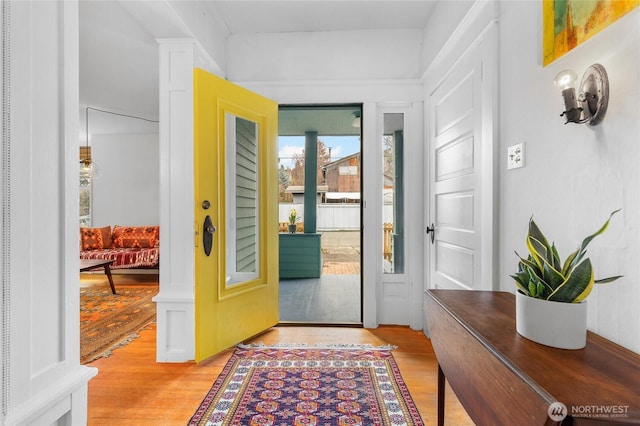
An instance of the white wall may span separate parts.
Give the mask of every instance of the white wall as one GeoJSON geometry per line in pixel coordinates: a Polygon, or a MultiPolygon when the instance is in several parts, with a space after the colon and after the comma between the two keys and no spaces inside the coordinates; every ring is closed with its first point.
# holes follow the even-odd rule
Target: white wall
{"type": "Polygon", "coordinates": [[[324,81],[341,80],[413,79],[421,77],[422,59],[422,30],[372,30],[370,31],[341,31],[262,34],[244,34],[232,35],[228,41],[228,57],[227,64],[228,78],[233,81],[286,81],[290,83],[297,81],[320,80],[324,81]]]}
{"type": "MultiPolygon", "coordinates": [[[[125,8],[139,2],[93,1],[80,1],[79,6],[80,36],[79,40],[80,58],[80,101],[81,107],[88,105],[113,111],[139,115],[154,119],[158,117],[158,60],[157,45],[153,36],[143,29],[125,8]]],[[[91,112],[91,126],[94,130],[101,119],[109,117],[102,114],[91,112]]],[[[84,136],[84,108],[81,112],[81,135],[84,136]]]]}
{"type": "Polygon", "coordinates": [[[513,280],[508,276],[516,271],[517,259],[513,251],[526,253],[525,239],[528,220],[532,216],[551,240],[555,240],[561,256],[565,257],[577,248],[585,236],[597,230],[613,209],[624,209],[613,220],[610,229],[592,242],[588,251],[598,277],[621,274],[626,276],[615,283],[596,287],[589,299],[588,325],[591,330],[640,353],[640,284],[639,263],[640,251],[639,214],[640,176],[638,172],[640,145],[640,8],[635,10],[594,37],[546,67],[541,66],[541,5],[539,1],[505,2],[499,4],[500,57],[499,172],[500,195],[499,286],[501,290],[514,291],[513,280]],[[553,78],[559,71],[569,68],[574,69],[580,77],[586,68],[593,63],[603,64],[609,76],[611,97],[606,118],[600,126],[565,124],[559,115],[563,110],[562,97],[553,84],[553,78]],[[526,144],[525,168],[506,171],[506,152],[509,145],[522,142],[526,144]]]}
{"type": "Polygon", "coordinates": [[[144,225],[159,225],[159,201],[160,187],[159,164],[159,134],[110,134],[108,135],[91,135],[92,158],[102,170],[102,177],[93,181],[92,196],[92,226],[123,225],[135,226],[144,225]]]}
{"type": "Polygon", "coordinates": [[[467,13],[474,2],[473,0],[460,0],[454,1],[437,2],[433,12],[425,27],[423,49],[423,69],[426,70],[440,51],[441,48],[450,37],[467,13]]]}
{"type": "MultiPolygon", "coordinates": [[[[209,71],[218,75],[224,76],[226,69],[226,57],[227,39],[229,32],[225,23],[217,14],[210,12],[211,5],[207,5],[206,2],[175,0],[170,0],[169,3],[171,7],[190,30],[190,36],[197,40],[212,60],[208,65],[209,71]]],[[[176,34],[170,35],[163,34],[161,37],[176,36],[176,34]]]]}

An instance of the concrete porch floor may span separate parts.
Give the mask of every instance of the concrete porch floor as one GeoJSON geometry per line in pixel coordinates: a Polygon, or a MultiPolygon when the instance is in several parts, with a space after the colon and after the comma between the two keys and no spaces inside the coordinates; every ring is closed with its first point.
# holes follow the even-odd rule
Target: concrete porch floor
{"type": "Polygon", "coordinates": [[[295,322],[357,324],[361,323],[360,233],[356,231],[334,231],[323,232],[321,246],[323,262],[322,276],[318,278],[281,280],[279,298],[281,322],[295,322]]]}

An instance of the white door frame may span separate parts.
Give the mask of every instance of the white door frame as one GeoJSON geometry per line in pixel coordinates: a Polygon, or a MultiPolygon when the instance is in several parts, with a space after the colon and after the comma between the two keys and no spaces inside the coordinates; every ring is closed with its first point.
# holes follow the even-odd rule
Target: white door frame
{"type": "MultiPolygon", "coordinates": [[[[494,280],[496,268],[496,214],[495,202],[496,168],[497,161],[495,161],[497,141],[496,122],[497,112],[497,21],[495,20],[497,4],[493,1],[475,3],[425,73],[424,77],[425,119],[425,135],[429,135],[429,95],[447,75],[456,62],[471,49],[480,46],[482,62],[481,76],[481,115],[483,148],[480,160],[481,164],[480,185],[482,192],[480,211],[481,215],[480,229],[482,233],[480,247],[481,256],[480,265],[481,288],[490,290],[496,287],[494,280]]],[[[429,185],[429,171],[425,169],[425,187],[424,208],[426,212],[433,212],[430,200],[429,185]]],[[[425,264],[429,265],[431,261],[431,238],[425,238],[425,264]]],[[[425,269],[425,288],[432,288],[431,266],[425,269]]],[[[429,150],[425,149],[425,164],[430,164],[429,150]]],[[[429,225],[434,220],[433,213],[430,213],[429,225]]]]}
{"type": "Polygon", "coordinates": [[[423,143],[422,130],[423,102],[407,102],[405,103],[380,103],[375,106],[375,119],[375,134],[373,141],[369,141],[368,159],[365,170],[369,171],[365,187],[371,192],[375,191],[375,202],[370,206],[368,216],[374,219],[368,228],[371,232],[365,232],[365,246],[375,248],[368,253],[365,262],[368,272],[376,271],[373,279],[376,284],[375,290],[376,318],[378,324],[408,325],[414,329],[422,329],[422,314],[421,295],[423,288],[421,277],[423,276],[421,231],[424,225],[424,214],[422,210],[422,173],[423,143]],[[404,186],[404,206],[405,235],[404,242],[405,264],[404,273],[392,274],[385,274],[382,267],[383,251],[382,233],[383,223],[383,201],[382,138],[384,127],[383,116],[389,113],[402,113],[404,117],[404,154],[403,158],[404,186]]]}
{"type": "MultiPolygon", "coordinates": [[[[367,232],[378,227],[376,212],[381,211],[381,193],[373,183],[378,180],[377,172],[381,183],[381,163],[376,163],[373,153],[377,144],[376,116],[379,105],[413,105],[416,138],[422,138],[422,106],[423,86],[421,80],[387,80],[389,81],[327,82],[312,81],[304,82],[249,82],[235,81],[234,83],[286,105],[305,104],[362,104],[362,135],[363,141],[362,154],[362,178],[365,183],[362,194],[363,270],[363,325],[369,329],[379,326],[377,300],[377,281],[378,275],[375,267],[378,263],[377,251],[382,255],[381,241],[377,243],[378,232],[367,232]],[[378,243],[379,249],[375,248],[378,243]]],[[[421,284],[423,274],[421,269],[417,269],[412,275],[418,283],[413,287],[415,296],[412,302],[410,325],[415,329],[422,329],[421,293],[423,288],[421,284]]],[[[413,263],[422,267],[422,241],[420,233],[415,233],[415,241],[407,244],[407,250],[417,247],[413,263]]],[[[417,189],[411,192],[415,198],[412,202],[417,215],[421,215],[423,191],[421,185],[416,185],[417,189]]],[[[414,162],[421,163],[423,157],[420,144],[418,158],[411,157],[414,162]]],[[[422,227],[422,219],[416,226],[422,227]]]]}

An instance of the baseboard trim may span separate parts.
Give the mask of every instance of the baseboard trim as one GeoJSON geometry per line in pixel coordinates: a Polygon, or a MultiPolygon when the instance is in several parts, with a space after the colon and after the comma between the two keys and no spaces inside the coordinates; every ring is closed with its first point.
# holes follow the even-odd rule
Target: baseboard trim
{"type": "Polygon", "coordinates": [[[79,424],[83,417],[86,421],[87,405],[87,389],[89,381],[98,374],[98,368],[79,365],[76,369],[52,385],[35,394],[29,399],[15,408],[11,409],[4,420],[6,425],[45,424],[54,424],[62,417],[69,415],[71,424],[79,424]]]}

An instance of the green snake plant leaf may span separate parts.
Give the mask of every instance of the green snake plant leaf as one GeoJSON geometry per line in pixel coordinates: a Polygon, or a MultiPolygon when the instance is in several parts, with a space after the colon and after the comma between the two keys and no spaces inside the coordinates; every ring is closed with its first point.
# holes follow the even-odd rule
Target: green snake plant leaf
{"type": "Polygon", "coordinates": [[[579,250],[576,250],[576,251],[569,255],[565,261],[561,272],[564,276],[566,276],[568,272],[571,265],[572,265],[573,261],[579,253],[579,250]]]}
{"type": "Polygon", "coordinates": [[[554,243],[553,242],[551,249],[553,257],[553,268],[559,271],[561,270],[561,263],[559,255],[554,243]]]}
{"type": "Polygon", "coordinates": [[[513,278],[517,281],[524,285],[526,285],[527,284],[529,280],[529,276],[526,270],[522,269],[523,270],[519,270],[516,274],[510,276],[513,278]]]}
{"type": "Polygon", "coordinates": [[[617,275],[619,276],[607,277],[609,278],[598,279],[593,282],[596,284],[606,284],[614,281],[624,276],[620,275],[617,275]]]}
{"type": "Polygon", "coordinates": [[[614,214],[620,211],[622,209],[617,209],[611,213],[609,217],[605,223],[594,233],[585,238],[582,243],[578,251],[580,253],[572,259],[569,269],[579,263],[586,252],[586,248],[591,241],[597,236],[605,232],[609,225],[610,221],[614,214]]]}
{"type": "Polygon", "coordinates": [[[551,247],[546,238],[538,226],[533,220],[533,217],[531,217],[529,223],[529,229],[528,236],[533,238],[541,243],[545,248],[550,249],[551,247]]]}
{"type": "Polygon", "coordinates": [[[519,269],[521,268],[525,271],[527,267],[533,271],[541,280],[542,278],[542,273],[538,266],[532,259],[530,255],[529,259],[525,259],[518,255],[517,251],[516,254],[520,258],[519,269]]]}
{"type": "Polygon", "coordinates": [[[522,266],[519,266],[519,270],[516,274],[511,276],[516,282],[517,287],[525,294],[529,295],[528,288],[529,279],[529,275],[527,271],[522,268],[522,266]]]}
{"type": "Polygon", "coordinates": [[[566,279],[547,299],[551,301],[566,302],[571,302],[576,303],[581,301],[589,295],[594,284],[594,274],[590,259],[587,258],[579,264],[572,270],[570,272],[566,279]]]}
{"type": "MultiPolygon", "coordinates": [[[[528,238],[532,239],[532,244],[540,256],[544,255],[543,258],[557,270],[560,270],[560,260],[555,244],[550,244],[532,217],[529,223],[529,229],[528,238]]],[[[540,265],[541,269],[542,265],[540,265]]]]}
{"type": "Polygon", "coordinates": [[[529,281],[532,282],[536,283],[540,282],[544,282],[544,279],[539,275],[542,275],[541,271],[538,270],[540,269],[527,267],[525,269],[529,276],[529,281]]]}
{"type": "Polygon", "coordinates": [[[542,279],[535,275],[534,275],[532,271],[529,271],[530,275],[530,281],[536,285],[536,298],[544,299],[550,295],[554,290],[549,284],[542,279]]]}
{"type": "Polygon", "coordinates": [[[533,237],[529,236],[527,239],[527,246],[530,252],[533,259],[540,269],[542,269],[543,265],[547,258],[547,249],[545,245],[533,237]]]}
{"type": "Polygon", "coordinates": [[[513,275],[511,277],[515,280],[517,288],[523,293],[529,296],[530,296],[528,289],[528,284],[520,281],[513,275]]]}
{"type": "Polygon", "coordinates": [[[549,264],[545,263],[543,267],[543,275],[544,281],[548,284],[552,292],[556,289],[565,281],[565,277],[558,271],[549,264]]]}

